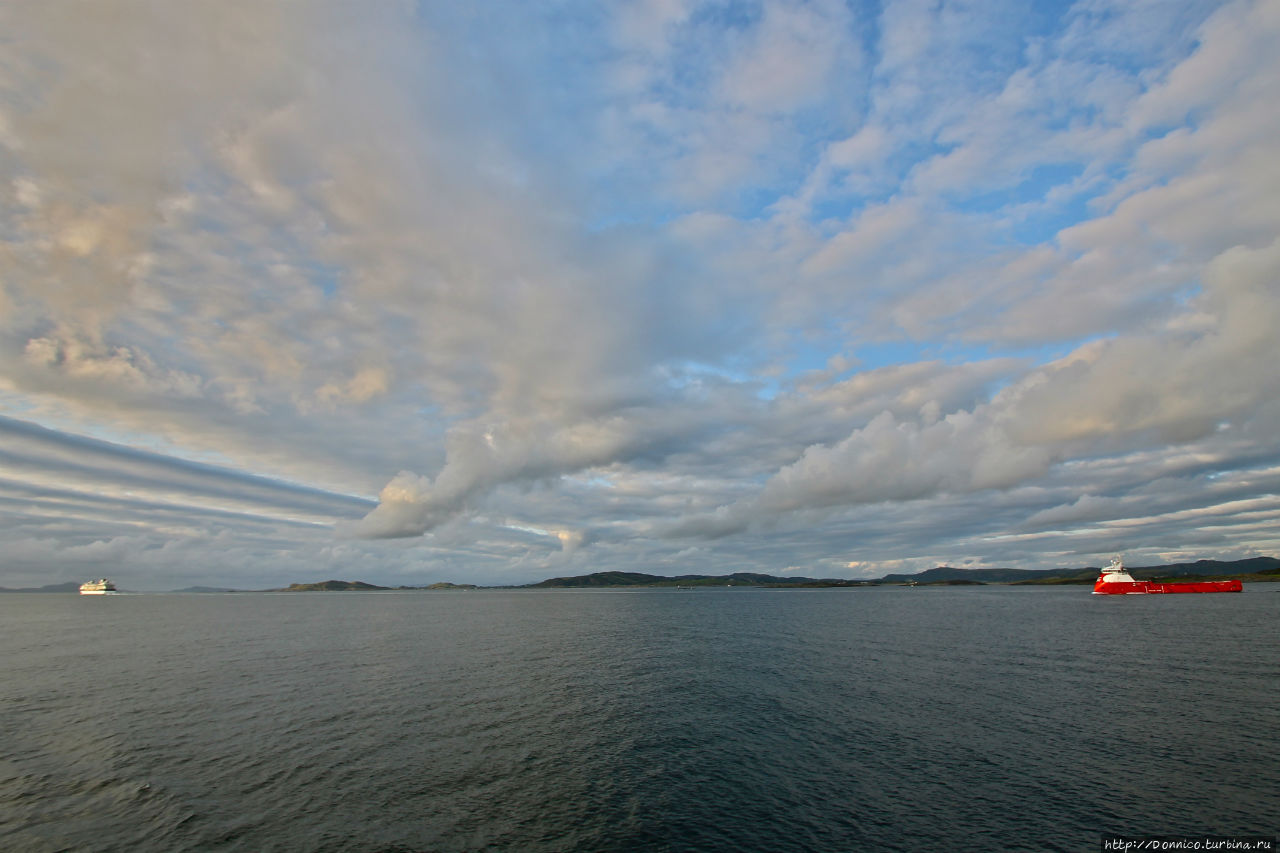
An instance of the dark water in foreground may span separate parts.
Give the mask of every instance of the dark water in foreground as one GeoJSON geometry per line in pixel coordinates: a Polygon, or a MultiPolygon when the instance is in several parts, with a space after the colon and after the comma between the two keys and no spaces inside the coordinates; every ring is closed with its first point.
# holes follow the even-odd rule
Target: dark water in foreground
{"type": "Polygon", "coordinates": [[[1244,594],[1097,598],[1086,588],[899,588],[796,591],[747,590],[240,595],[0,595],[0,850],[200,850],[1097,850],[1101,833],[1275,834],[1280,828],[1280,585],[1248,585],[1244,594]]]}

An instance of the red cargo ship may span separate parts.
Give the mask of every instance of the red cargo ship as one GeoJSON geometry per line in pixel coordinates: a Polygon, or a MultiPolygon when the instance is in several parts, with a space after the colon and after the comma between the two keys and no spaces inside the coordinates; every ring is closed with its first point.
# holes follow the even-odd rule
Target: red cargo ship
{"type": "Polygon", "coordinates": [[[1242,592],[1242,584],[1240,580],[1217,581],[1201,581],[1177,583],[1160,583],[1152,581],[1135,580],[1124,567],[1121,559],[1117,556],[1109,566],[1103,569],[1094,586],[1093,594],[1152,594],[1242,592]]]}

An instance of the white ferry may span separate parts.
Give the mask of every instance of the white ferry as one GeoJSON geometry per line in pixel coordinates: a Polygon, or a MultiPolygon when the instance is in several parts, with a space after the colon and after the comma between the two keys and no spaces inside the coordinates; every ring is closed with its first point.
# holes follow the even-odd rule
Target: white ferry
{"type": "Polygon", "coordinates": [[[102,578],[81,584],[79,588],[79,593],[83,595],[99,595],[116,592],[115,584],[106,578],[102,578]]]}

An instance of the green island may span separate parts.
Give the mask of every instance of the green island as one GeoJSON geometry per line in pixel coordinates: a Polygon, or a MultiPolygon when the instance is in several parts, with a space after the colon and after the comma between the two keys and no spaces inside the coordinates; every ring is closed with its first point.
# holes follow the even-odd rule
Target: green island
{"type": "Polygon", "coordinates": [[[393,591],[416,590],[456,590],[477,589],[476,585],[468,584],[456,584],[445,582],[435,583],[425,586],[409,586],[389,587],[376,585],[358,581],[327,580],[322,582],[308,583],[295,583],[286,588],[266,590],[272,592],[334,592],[357,591],[393,591]]]}

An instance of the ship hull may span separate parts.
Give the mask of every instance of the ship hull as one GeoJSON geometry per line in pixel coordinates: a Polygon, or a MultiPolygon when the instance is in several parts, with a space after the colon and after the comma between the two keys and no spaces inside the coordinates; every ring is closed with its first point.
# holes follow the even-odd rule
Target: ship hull
{"type": "Polygon", "coordinates": [[[1117,582],[1104,582],[1100,580],[1095,585],[1094,594],[1105,595],[1204,593],[1241,592],[1243,588],[1240,580],[1187,582],[1183,583],[1160,583],[1149,581],[1117,582]]]}

